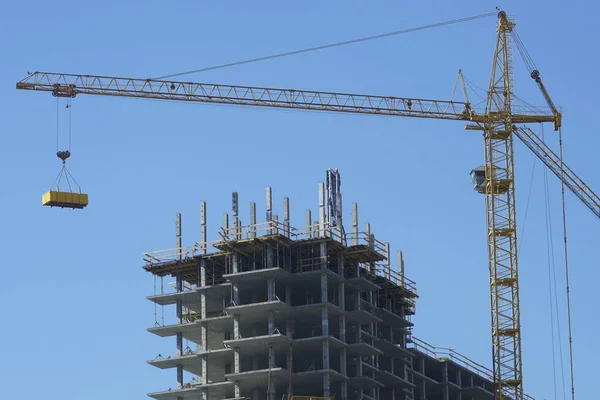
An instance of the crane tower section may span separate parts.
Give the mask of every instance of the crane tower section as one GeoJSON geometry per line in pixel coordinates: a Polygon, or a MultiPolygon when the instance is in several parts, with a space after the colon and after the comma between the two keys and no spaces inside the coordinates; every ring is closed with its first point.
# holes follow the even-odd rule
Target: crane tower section
{"type": "Polygon", "coordinates": [[[511,109],[512,75],[511,32],[515,24],[507,16],[505,12],[500,12],[497,28],[497,37],[489,86],[485,113],[489,120],[483,124],[485,148],[485,190],[487,215],[488,261],[490,275],[491,297],[492,351],[494,368],[496,399],[522,399],[522,372],[517,247],[514,183],[513,140],[513,121],[511,109]]]}

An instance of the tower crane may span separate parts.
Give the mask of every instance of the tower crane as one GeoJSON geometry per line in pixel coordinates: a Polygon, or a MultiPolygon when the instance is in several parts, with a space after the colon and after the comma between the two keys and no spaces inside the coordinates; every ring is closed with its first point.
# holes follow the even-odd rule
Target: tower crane
{"type": "Polygon", "coordinates": [[[349,113],[464,121],[469,123],[465,128],[482,131],[485,151],[485,166],[472,172],[476,189],[485,195],[486,202],[488,257],[491,309],[491,332],[495,399],[523,399],[520,314],[513,158],[513,143],[515,135],[587,205],[596,216],[600,217],[600,199],[551,149],[524,124],[551,122],[557,131],[561,125],[561,113],[554,105],[541,80],[539,72],[535,70],[530,74],[538,85],[550,108],[550,112],[516,112],[511,103],[513,97],[511,40],[515,23],[501,10],[498,15],[496,42],[485,110],[480,113],[476,112],[468,101],[445,101],[414,98],[228,85],[161,80],[40,72],[33,72],[15,85],[17,89],[52,92],[53,96],[71,98],[83,94],[195,102],[268,107],[349,113]]]}

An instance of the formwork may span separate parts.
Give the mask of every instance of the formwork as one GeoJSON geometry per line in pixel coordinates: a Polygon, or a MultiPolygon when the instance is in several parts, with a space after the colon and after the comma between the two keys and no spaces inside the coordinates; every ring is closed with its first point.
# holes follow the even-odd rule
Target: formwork
{"type": "Polygon", "coordinates": [[[176,386],[148,395],[157,400],[201,399],[206,400],[236,399],[269,400],[319,398],[382,400],[436,399],[451,400],[494,399],[488,370],[453,352],[452,356],[442,357],[439,350],[413,337],[411,316],[415,314],[416,284],[405,276],[402,253],[397,253],[397,269],[391,266],[390,244],[376,239],[367,222],[359,232],[357,204],[352,205],[351,230],[345,233],[341,219],[341,196],[338,185],[332,192],[328,174],[327,187],[319,183],[319,209],[317,222],[306,210],[304,227],[291,226],[288,197],[283,200],[283,220],[273,213],[271,187],[266,190],[265,222],[256,222],[256,203],[249,203],[249,224],[242,224],[239,213],[237,192],[232,195],[232,214],[224,214],[217,240],[207,241],[206,203],[201,203],[201,241],[184,247],[181,238],[181,214],[176,214],[176,248],[145,253],[143,268],[155,276],[155,293],[147,298],[155,304],[154,325],[148,330],[157,336],[175,338],[175,353],[148,361],[153,367],[176,370],[176,386]],[[165,318],[165,307],[175,307],[174,318],[165,318]]]}

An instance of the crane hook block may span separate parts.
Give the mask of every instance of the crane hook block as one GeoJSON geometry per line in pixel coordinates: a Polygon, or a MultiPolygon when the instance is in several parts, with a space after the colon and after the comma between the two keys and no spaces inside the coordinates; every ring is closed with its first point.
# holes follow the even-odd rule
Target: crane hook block
{"type": "Polygon", "coordinates": [[[45,206],[65,208],[80,209],[85,208],[88,204],[88,195],[80,192],[76,193],[70,192],[62,192],[57,189],[56,191],[48,191],[42,195],[42,205],[45,206]]]}
{"type": "Polygon", "coordinates": [[[58,158],[60,158],[65,164],[66,159],[69,158],[71,154],[70,151],[66,150],[67,151],[58,151],[56,154],[58,158]]]}

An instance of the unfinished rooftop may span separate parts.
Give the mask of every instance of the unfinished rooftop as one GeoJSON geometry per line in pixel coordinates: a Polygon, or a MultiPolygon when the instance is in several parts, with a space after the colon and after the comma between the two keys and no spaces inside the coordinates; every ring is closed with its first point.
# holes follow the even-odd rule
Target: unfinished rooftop
{"type": "Polygon", "coordinates": [[[240,222],[237,192],[232,194],[232,213],[224,215],[217,240],[207,241],[206,203],[201,202],[201,241],[188,246],[181,244],[181,215],[176,216],[176,248],[144,253],[144,269],[155,276],[155,293],[148,297],[163,312],[155,314],[154,326],[148,330],[159,337],[175,337],[175,356],[156,356],[149,364],[161,369],[175,369],[176,387],[148,394],[156,400],[200,399],[205,400],[237,399],[268,400],[292,399],[391,400],[433,399],[448,400],[494,399],[489,370],[456,353],[443,352],[413,337],[411,316],[415,314],[416,284],[405,276],[402,253],[398,251],[394,268],[389,243],[376,239],[368,223],[359,231],[357,203],[352,204],[350,231],[346,232],[342,223],[342,208],[339,172],[328,169],[326,183],[320,183],[318,192],[319,208],[317,222],[307,210],[305,227],[290,226],[289,199],[283,198],[283,220],[273,214],[271,187],[266,189],[265,222],[257,222],[256,203],[250,203],[248,225],[240,222]],[[165,321],[164,307],[175,307],[174,319],[165,321]],[[164,286],[164,277],[175,284],[164,286]]]}

